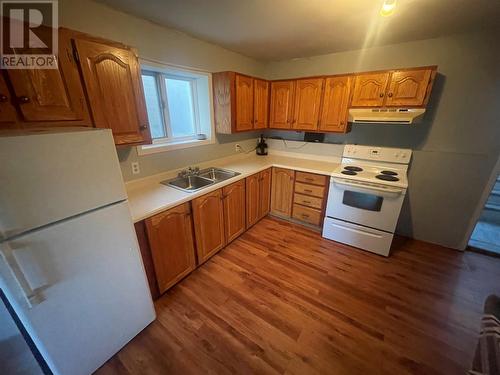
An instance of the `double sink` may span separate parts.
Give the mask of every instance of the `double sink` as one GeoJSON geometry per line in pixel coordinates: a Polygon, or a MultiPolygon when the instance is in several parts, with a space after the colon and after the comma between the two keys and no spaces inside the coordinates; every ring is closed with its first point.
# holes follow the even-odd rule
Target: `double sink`
{"type": "Polygon", "coordinates": [[[186,192],[194,192],[239,175],[240,173],[234,171],[211,167],[203,170],[191,169],[181,172],[178,177],[160,182],[163,184],[186,192]]]}

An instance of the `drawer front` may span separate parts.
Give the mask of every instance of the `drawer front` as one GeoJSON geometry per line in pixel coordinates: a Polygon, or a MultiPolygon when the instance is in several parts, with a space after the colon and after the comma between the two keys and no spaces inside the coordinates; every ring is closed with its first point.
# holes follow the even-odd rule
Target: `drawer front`
{"type": "Polygon", "coordinates": [[[295,219],[314,225],[319,226],[321,221],[321,211],[316,209],[306,207],[294,204],[293,209],[293,213],[292,217],[295,219]]]}
{"type": "Polygon", "coordinates": [[[322,198],[312,197],[300,194],[295,193],[294,198],[294,203],[306,206],[313,208],[320,209],[322,208],[323,199],[322,198]]]}
{"type": "Polygon", "coordinates": [[[318,197],[323,199],[324,195],[325,188],[321,186],[312,185],[296,182],[295,187],[295,192],[297,193],[318,197]]]}
{"type": "Polygon", "coordinates": [[[314,174],[303,172],[296,172],[296,181],[311,184],[323,186],[325,186],[327,179],[327,177],[322,175],[314,174]]]}

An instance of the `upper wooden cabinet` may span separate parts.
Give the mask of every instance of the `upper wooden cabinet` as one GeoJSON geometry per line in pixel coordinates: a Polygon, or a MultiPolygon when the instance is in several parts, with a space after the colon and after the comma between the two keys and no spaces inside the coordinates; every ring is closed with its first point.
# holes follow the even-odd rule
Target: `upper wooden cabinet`
{"type": "Polygon", "coordinates": [[[268,127],[269,100],[269,82],[264,80],[254,79],[254,95],[253,99],[254,107],[254,129],[264,129],[268,127]]]}
{"type": "Polygon", "coordinates": [[[240,180],[222,189],[223,197],[224,223],[226,243],[228,243],[232,241],[244,232],[246,226],[245,215],[245,180],[240,180]]]}
{"type": "Polygon", "coordinates": [[[297,130],[317,130],[318,126],[319,112],[321,100],[323,81],[323,79],[320,78],[316,79],[300,79],[296,81],[295,88],[294,115],[292,121],[292,129],[297,130]]]}
{"type": "Polygon", "coordinates": [[[292,200],[294,189],[295,170],[280,168],[272,168],[272,179],[271,202],[271,213],[279,216],[290,217],[292,209],[292,200]]]}
{"type": "Polygon", "coordinates": [[[151,137],[149,129],[145,102],[142,85],[140,68],[137,56],[131,49],[104,43],[78,36],[74,41],[75,46],[79,59],[85,86],[95,126],[101,128],[108,128],[112,130],[116,145],[127,144],[138,144],[151,143],[151,137]]]}
{"type": "Polygon", "coordinates": [[[254,121],[254,78],[237,74],[236,77],[236,85],[235,89],[236,97],[236,131],[244,131],[253,129],[254,121]]]}
{"type": "Polygon", "coordinates": [[[267,128],[268,124],[268,82],[263,80],[240,74],[233,72],[221,72],[212,74],[213,88],[214,114],[217,133],[229,134],[232,133],[267,128]]]}
{"type": "Polygon", "coordinates": [[[193,216],[193,220],[195,231],[196,244],[198,257],[198,264],[203,263],[225,246],[224,210],[223,209],[223,197],[222,190],[219,189],[212,192],[192,200],[193,216]]]}
{"type": "Polygon", "coordinates": [[[385,103],[386,106],[423,106],[428,101],[427,93],[430,82],[434,72],[430,69],[417,69],[415,70],[399,70],[392,72],[385,103]]]}
{"type": "Polygon", "coordinates": [[[326,78],[325,82],[322,106],[319,123],[319,130],[327,132],[345,132],[347,128],[348,112],[351,87],[351,76],[335,76],[326,78]]]}
{"type": "Polygon", "coordinates": [[[3,76],[0,71],[0,123],[1,123],[0,127],[3,126],[7,127],[9,123],[15,123],[17,121],[15,108],[12,104],[11,100],[11,96],[3,76]]]}
{"type": "Polygon", "coordinates": [[[269,127],[277,129],[290,129],[293,115],[294,98],[296,81],[292,80],[287,81],[281,81],[271,82],[270,109],[269,127]]]}
{"type": "Polygon", "coordinates": [[[179,281],[196,267],[194,243],[190,206],[188,202],[147,219],[146,220],[146,225],[153,262],[160,293],[162,293],[179,281]]]}
{"type": "Polygon", "coordinates": [[[351,105],[355,107],[379,107],[383,105],[385,98],[385,94],[390,75],[390,72],[362,74],[356,76],[355,79],[353,91],[353,96],[351,105]]]}

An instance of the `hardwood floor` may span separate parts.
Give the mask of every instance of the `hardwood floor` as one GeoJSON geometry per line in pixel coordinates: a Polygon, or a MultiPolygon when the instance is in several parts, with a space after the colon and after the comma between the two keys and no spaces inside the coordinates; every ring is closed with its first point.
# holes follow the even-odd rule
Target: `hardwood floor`
{"type": "Polygon", "coordinates": [[[474,350],[484,298],[491,293],[500,294],[500,260],[475,253],[463,253],[413,240],[401,241],[388,259],[324,239],[318,234],[299,226],[267,217],[257,224],[168,292],[156,302],[158,318],[99,370],[98,374],[343,374],[463,374],[469,368],[474,350]]]}

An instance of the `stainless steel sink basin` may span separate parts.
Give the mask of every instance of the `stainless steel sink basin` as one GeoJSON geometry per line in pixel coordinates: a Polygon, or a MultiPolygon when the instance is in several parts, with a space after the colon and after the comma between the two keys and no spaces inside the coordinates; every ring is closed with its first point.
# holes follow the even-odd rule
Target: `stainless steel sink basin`
{"type": "Polygon", "coordinates": [[[228,170],[226,170],[218,168],[209,168],[203,170],[199,172],[199,176],[205,178],[209,179],[216,182],[222,181],[231,178],[240,174],[240,173],[228,170]]]}
{"type": "Polygon", "coordinates": [[[191,169],[187,171],[182,171],[178,177],[173,179],[163,181],[160,183],[186,192],[194,192],[228,179],[240,174],[240,173],[228,170],[217,168],[208,168],[200,171],[191,169]]]}

